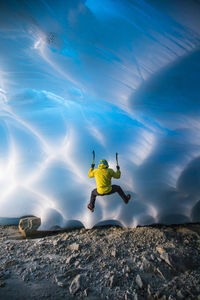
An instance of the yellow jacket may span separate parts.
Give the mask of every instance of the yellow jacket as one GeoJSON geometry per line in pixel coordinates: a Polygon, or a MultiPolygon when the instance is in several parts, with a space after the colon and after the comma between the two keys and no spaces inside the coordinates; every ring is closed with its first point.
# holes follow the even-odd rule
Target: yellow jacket
{"type": "Polygon", "coordinates": [[[113,169],[111,169],[106,166],[102,164],[101,163],[98,167],[98,169],[92,169],[92,168],[89,170],[88,177],[91,178],[95,177],[96,182],[97,186],[97,192],[100,194],[105,194],[109,193],[112,189],[111,182],[112,177],[116,178],[116,179],[120,178],[121,173],[118,169],[116,173],[113,169]]]}

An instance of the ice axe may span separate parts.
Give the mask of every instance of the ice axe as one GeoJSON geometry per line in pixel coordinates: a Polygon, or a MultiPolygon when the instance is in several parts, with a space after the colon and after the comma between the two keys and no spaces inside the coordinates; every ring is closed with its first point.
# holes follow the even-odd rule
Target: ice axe
{"type": "Polygon", "coordinates": [[[93,162],[92,162],[94,165],[95,161],[95,151],[94,150],[92,151],[93,157],[93,162]]]}
{"type": "Polygon", "coordinates": [[[95,161],[95,151],[94,150],[92,151],[93,157],[92,166],[94,169],[95,161]]]}
{"type": "Polygon", "coordinates": [[[118,158],[118,153],[116,153],[116,161],[117,167],[119,167],[118,158]]]}

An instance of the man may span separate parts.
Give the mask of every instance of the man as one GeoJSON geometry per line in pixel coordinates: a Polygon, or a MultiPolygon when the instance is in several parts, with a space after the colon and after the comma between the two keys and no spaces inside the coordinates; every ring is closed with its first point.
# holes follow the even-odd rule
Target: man
{"type": "Polygon", "coordinates": [[[109,195],[114,193],[117,192],[121,197],[125,203],[126,204],[128,203],[132,195],[128,194],[126,196],[120,186],[116,185],[111,185],[111,181],[112,177],[118,179],[119,179],[121,174],[119,165],[118,167],[117,165],[117,171],[116,173],[113,169],[109,168],[108,162],[104,159],[103,159],[99,162],[98,169],[94,169],[94,164],[92,164],[87,177],[91,178],[95,177],[96,182],[97,186],[97,189],[94,189],[91,194],[90,202],[88,205],[88,209],[89,209],[93,212],[94,210],[96,197],[99,196],[109,195]]]}

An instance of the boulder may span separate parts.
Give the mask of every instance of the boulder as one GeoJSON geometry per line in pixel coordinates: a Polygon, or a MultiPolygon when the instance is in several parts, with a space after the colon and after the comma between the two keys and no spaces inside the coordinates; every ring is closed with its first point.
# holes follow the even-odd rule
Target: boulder
{"type": "Polygon", "coordinates": [[[41,219],[37,217],[28,217],[20,219],[18,227],[20,232],[21,232],[24,237],[30,237],[35,235],[39,226],[41,225],[41,219]]]}

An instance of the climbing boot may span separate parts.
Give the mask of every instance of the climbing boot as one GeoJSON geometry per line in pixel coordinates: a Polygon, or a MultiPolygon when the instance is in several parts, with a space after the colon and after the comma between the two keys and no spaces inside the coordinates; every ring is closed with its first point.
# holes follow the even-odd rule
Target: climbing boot
{"type": "Polygon", "coordinates": [[[92,211],[90,212],[94,212],[94,207],[90,204],[88,204],[88,209],[92,211]]]}
{"type": "Polygon", "coordinates": [[[131,197],[130,193],[129,195],[128,193],[125,201],[124,199],[125,204],[129,204],[128,203],[131,197]]]}

